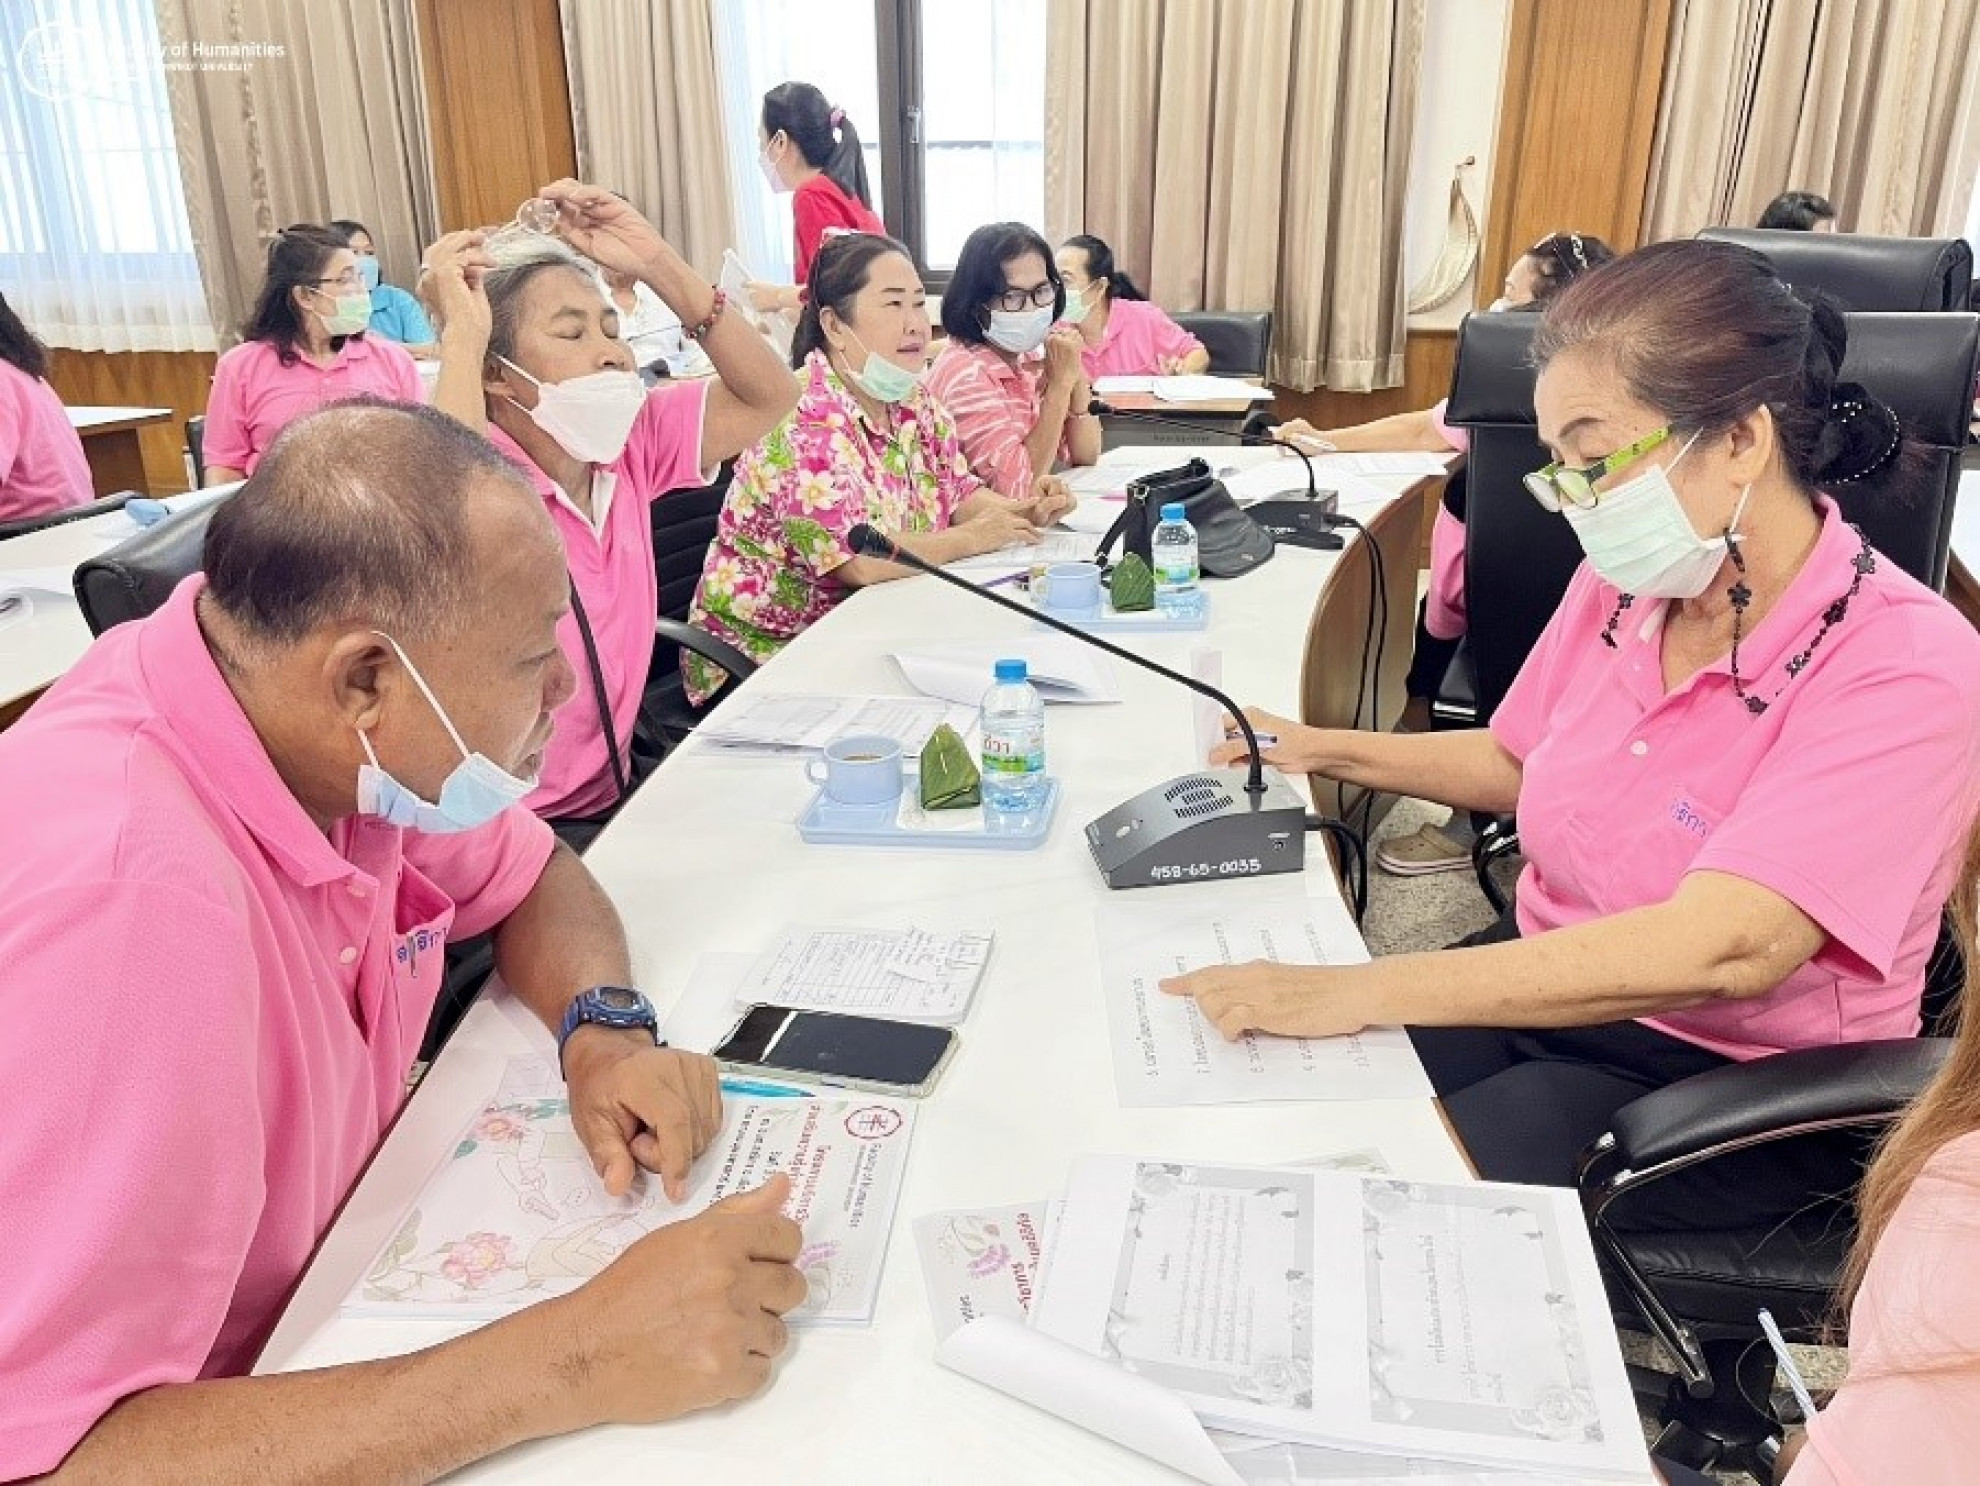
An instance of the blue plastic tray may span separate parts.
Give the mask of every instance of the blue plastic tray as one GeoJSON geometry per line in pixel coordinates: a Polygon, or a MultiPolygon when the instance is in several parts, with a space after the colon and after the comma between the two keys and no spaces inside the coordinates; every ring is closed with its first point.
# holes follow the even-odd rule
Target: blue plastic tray
{"type": "Polygon", "coordinates": [[[1156,633],[1201,632],[1209,627],[1210,595],[1202,594],[1202,602],[1197,615],[1189,619],[1169,618],[1157,610],[1120,614],[1104,601],[1100,609],[1083,612],[1062,612],[1035,605],[1041,612],[1087,631],[1121,633],[1156,633]]]}
{"type": "Polygon", "coordinates": [[[1049,777],[1040,807],[1024,813],[983,812],[984,827],[976,830],[906,830],[899,824],[900,800],[880,805],[850,806],[831,801],[820,791],[796,820],[800,835],[808,843],[931,849],[1024,851],[1038,848],[1047,838],[1060,798],[1059,781],[1049,777]]]}

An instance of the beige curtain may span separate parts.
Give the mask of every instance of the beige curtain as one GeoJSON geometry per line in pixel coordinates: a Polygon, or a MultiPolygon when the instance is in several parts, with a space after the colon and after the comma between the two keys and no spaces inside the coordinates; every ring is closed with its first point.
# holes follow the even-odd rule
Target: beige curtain
{"type": "Polygon", "coordinates": [[[580,177],[620,192],[633,202],[690,263],[713,278],[736,234],[713,31],[713,0],[562,0],[561,8],[580,177]]]}
{"type": "Polygon", "coordinates": [[[289,0],[156,0],[162,43],[167,47],[244,48],[239,66],[206,65],[167,73],[168,92],[191,229],[211,315],[223,349],[235,342],[263,279],[266,243],[276,230],[296,222],[348,218],[364,222],[373,232],[386,281],[410,287],[424,246],[438,233],[411,0],[343,0],[336,4],[296,4],[289,0]]]}
{"type": "Polygon", "coordinates": [[[1786,189],[1814,190],[1831,198],[1845,230],[1892,235],[1954,235],[1961,230],[1980,157],[1980,0],[1676,0],[1645,214],[1647,237],[1685,237],[1710,224],[1752,225],[1771,198],[1786,189]]]}
{"type": "Polygon", "coordinates": [[[1051,0],[1046,128],[1047,219],[1051,236],[1087,230],[1107,239],[1127,269],[1142,272],[1149,295],[1171,309],[1272,309],[1275,317],[1271,380],[1301,391],[1323,386],[1359,391],[1401,384],[1404,370],[1403,207],[1424,25],[1424,0],[1051,0]]]}

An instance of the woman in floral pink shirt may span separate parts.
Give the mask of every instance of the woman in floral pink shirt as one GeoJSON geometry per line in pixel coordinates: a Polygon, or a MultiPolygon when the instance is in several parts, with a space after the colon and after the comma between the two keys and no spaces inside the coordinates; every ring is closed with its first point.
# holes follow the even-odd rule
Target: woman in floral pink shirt
{"type": "MultiPolygon", "coordinates": [[[[902,565],[854,555],[847,540],[851,528],[865,521],[887,531],[907,550],[930,561],[948,562],[1034,539],[1036,525],[1052,522],[1073,503],[1062,482],[1048,476],[1008,499],[971,475],[949,416],[919,383],[930,332],[923,287],[903,246],[873,234],[844,234],[828,240],[814,260],[809,295],[792,354],[805,386],[793,415],[740,457],[688,620],[762,662],[859,586],[911,575],[902,565]]],[[[691,655],[682,658],[688,695],[699,706],[729,679],[721,669],[691,655]]]]}

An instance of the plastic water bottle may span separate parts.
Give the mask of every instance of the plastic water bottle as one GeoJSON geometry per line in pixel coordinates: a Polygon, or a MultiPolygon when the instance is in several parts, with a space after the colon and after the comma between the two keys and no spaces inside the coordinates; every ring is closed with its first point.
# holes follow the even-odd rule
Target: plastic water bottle
{"type": "Polygon", "coordinates": [[[1166,618],[1193,619],[1202,612],[1203,600],[1200,584],[1198,540],[1193,526],[1187,521],[1183,503],[1168,503],[1161,507],[1161,519],[1151,534],[1152,558],[1156,607],[1166,618]]]}
{"type": "Polygon", "coordinates": [[[1021,812],[1037,808],[1046,790],[1043,698],[1028,682],[1027,663],[1022,659],[1001,659],[995,663],[995,684],[986,692],[980,710],[982,791],[985,807],[996,811],[1021,812]]]}

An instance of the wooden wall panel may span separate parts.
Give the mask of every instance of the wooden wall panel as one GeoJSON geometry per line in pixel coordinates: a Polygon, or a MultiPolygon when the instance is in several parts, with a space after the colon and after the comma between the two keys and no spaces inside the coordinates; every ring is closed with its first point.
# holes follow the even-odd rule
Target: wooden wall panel
{"type": "Polygon", "coordinates": [[[207,352],[145,352],[105,353],[53,348],[49,381],[66,404],[171,407],[176,421],[140,430],[147,478],[154,495],[182,491],[187,487],[183,456],[185,419],[205,411],[216,356],[207,352]]]}
{"type": "Polygon", "coordinates": [[[546,181],[575,174],[576,164],[570,97],[557,0],[418,0],[418,23],[441,225],[445,231],[511,221],[518,205],[546,181]]]}
{"type": "Polygon", "coordinates": [[[1524,248],[1555,230],[1573,230],[1600,236],[1621,252],[1638,246],[1673,0],[1514,0],[1480,282],[1497,283],[1524,248]]]}
{"type": "Polygon", "coordinates": [[[1405,378],[1402,386],[1359,394],[1323,388],[1308,393],[1277,388],[1272,408],[1275,418],[1304,418],[1318,428],[1347,426],[1431,406],[1448,394],[1457,338],[1453,328],[1409,332],[1405,347],[1405,378]]]}

